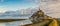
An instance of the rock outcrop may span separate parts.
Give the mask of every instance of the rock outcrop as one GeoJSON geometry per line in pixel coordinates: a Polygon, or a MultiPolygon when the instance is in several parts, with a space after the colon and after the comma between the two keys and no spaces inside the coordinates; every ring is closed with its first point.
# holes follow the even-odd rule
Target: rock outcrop
{"type": "Polygon", "coordinates": [[[29,18],[32,22],[32,24],[22,25],[25,26],[43,26],[49,23],[51,20],[48,20],[53,18],[49,16],[44,14],[45,13],[41,10],[39,10],[36,12],[29,18]]]}
{"type": "Polygon", "coordinates": [[[43,11],[41,10],[40,10],[36,12],[29,18],[33,23],[41,22],[47,19],[52,18],[52,17],[45,15],[43,11]]]}

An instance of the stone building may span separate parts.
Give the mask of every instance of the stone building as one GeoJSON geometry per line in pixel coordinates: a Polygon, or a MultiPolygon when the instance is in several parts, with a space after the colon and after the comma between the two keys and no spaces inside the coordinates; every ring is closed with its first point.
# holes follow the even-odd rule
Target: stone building
{"type": "Polygon", "coordinates": [[[39,10],[33,14],[29,19],[34,23],[44,21],[41,19],[44,19],[44,15],[45,15],[43,11],[41,10],[39,10]]]}
{"type": "Polygon", "coordinates": [[[32,22],[32,24],[22,25],[25,26],[43,26],[49,23],[51,21],[48,19],[52,19],[53,18],[45,14],[44,13],[42,10],[39,10],[36,12],[29,18],[32,22]]]}

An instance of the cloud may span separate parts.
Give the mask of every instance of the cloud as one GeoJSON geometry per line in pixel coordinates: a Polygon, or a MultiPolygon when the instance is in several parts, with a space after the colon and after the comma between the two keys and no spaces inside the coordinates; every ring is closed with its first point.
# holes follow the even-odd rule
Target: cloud
{"type": "Polygon", "coordinates": [[[6,11],[4,8],[4,6],[0,6],[0,13],[2,13],[6,11]]]}
{"type": "MultiPolygon", "coordinates": [[[[43,9],[46,13],[50,13],[52,14],[47,14],[53,17],[58,18],[60,17],[60,0],[56,0],[56,2],[52,0],[51,1],[47,1],[49,2],[45,5],[44,3],[45,6],[42,5],[42,11],[43,9]],[[44,10],[49,10],[47,12],[44,10]]],[[[43,4],[43,3],[42,2],[42,4],[43,4]]]]}
{"type": "MultiPolygon", "coordinates": [[[[46,1],[44,2],[39,2],[39,0],[35,0],[35,1],[39,6],[40,4],[40,9],[42,9],[46,14],[47,12],[47,15],[57,18],[60,18],[60,0],[45,0],[46,1]]],[[[45,1],[43,0],[41,0],[43,1],[45,1]]]]}

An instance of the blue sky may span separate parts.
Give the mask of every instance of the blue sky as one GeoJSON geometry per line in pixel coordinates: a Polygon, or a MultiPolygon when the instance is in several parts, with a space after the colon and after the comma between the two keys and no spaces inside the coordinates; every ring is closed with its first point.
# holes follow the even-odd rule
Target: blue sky
{"type": "Polygon", "coordinates": [[[12,10],[15,10],[27,8],[31,7],[35,5],[35,1],[33,0],[0,0],[0,11],[12,10]]]}

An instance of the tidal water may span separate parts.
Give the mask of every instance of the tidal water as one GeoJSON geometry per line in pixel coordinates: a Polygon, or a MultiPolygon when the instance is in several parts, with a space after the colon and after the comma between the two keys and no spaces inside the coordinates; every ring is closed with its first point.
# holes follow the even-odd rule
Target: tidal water
{"type": "Polygon", "coordinates": [[[25,20],[21,21],[9,22],[0,23],[0,26],[20,26],[26,24],[28,24],[33,23],[29,20],[25,20]]]}

